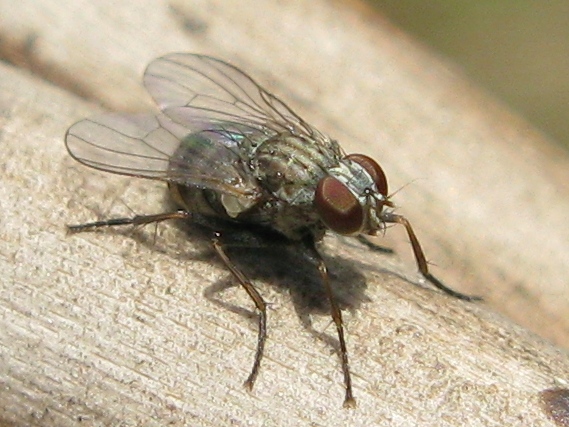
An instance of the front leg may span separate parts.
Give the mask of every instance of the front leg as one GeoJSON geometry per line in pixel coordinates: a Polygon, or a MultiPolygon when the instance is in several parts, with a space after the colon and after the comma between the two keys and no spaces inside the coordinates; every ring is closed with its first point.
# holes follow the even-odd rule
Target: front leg
{"type": "Polygon", "coordinates": [[[478,296],[467,295],[452,289],[447,286],[429,272],[428,264],[422,248],[409,221],[405,217],[388,212],[382,212],[382,222],[400,224],[404,226],[408,234],[419,271],[426,280],[427,280],[437,288],[449,295],[455,298],[466,301],[479,301],[483,299],[478,296]]]}

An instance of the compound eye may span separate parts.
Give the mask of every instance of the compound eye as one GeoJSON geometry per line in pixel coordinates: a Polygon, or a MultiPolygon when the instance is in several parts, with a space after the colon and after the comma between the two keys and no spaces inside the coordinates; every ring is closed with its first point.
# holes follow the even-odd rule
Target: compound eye
{"type": "Polygon", "coordinates": [[[365,155],[361,154],[351,154],[345,157],[358,164],[365,169],[372,178],[378,190],[383,196],[387,197],[388,191],[387,179],[384,172],[377,162],[371,158],[365,155]]]}
{"type": "Polygon", "coordinates": [[[315,193],[315,206],[316,210],[324,224],[333,231],[340,234],[347,235],[357,234],[363,226],[364,218],[363,208],[358,200],[342,182],[332,176],[328,176],[320,180],[315,193]]]}

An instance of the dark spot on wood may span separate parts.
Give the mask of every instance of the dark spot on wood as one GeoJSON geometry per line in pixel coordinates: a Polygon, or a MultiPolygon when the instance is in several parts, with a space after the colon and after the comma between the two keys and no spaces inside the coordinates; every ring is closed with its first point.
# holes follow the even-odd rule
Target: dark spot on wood
{"type": "Polygon", "coordinates": [[[542,407],[550,419],[554,421],[558,426],[569,427],[569,389],[561,388],[553,388],[551,389],[547,389],[541,392],[540,396],[542,407]]]}

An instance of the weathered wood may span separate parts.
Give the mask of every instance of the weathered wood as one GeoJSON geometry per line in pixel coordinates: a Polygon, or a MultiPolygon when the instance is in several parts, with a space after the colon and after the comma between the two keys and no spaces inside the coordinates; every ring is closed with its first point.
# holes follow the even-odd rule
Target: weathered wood
{"type": "Polygon", "coordinates": [[[2,179],[0,185],[0,314],[0,423],[15,425],[217,425],[552,425],[540,407],[538,392],[551,387],[568,387],[569,369],[569,324],[568,250],[569,156],[467,82],[457,72],[364,7],[324,1],[254,2],[140,2],[136,3],[23,1],[0,3],[0,51],[7,62],[0,66],[0,132],[2,179]],[[267,353],[256,388],[251,395],[241,387],[251,366],[257,332],[250,300],[238,287],[217,292],[233,282],[204,239],[173,224],[139,230],[65,236],[64,224],[115,215],[158,212],[164,208],[164,185],[89,171],[69,158],[62,143],[65,131],[71,123],[101,110],[94,102],[113,110],[143,111],[153,107],[140,84],[143,67],[153,58],[170,51],[192,51],[216,55],[239,65],[284,99],[306,119],[341,141],[347,151],[363,152],[378,159],[387,172],[392,190],[405,186],[393,199],[414,225],[436,274],[455,289],[485,296],[485,303],[469,304],[453,300],[419,283],[404,231],[390,228],[383,243],[396,247],[397,256],[374,255],[357,243],[326,238],[323,248],[343,305],[358,410],[342,410],[343,388],[338,356],[334,353],[335,332],[326,313],[317,307],[316,275],[307,267],[290,272],[298,260],[280,260],[280,254],[254,254],[240,258],[270,305],[267,353]],[[555,347],[515,322],[556,343],[555,347]]]}

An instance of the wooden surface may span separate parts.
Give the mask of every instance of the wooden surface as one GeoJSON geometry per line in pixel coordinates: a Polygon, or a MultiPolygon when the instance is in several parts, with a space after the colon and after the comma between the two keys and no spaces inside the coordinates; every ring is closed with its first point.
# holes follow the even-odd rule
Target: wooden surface
{"type": "Polygon", "coordinates": [[[568,267],[569,156],[479,90],[469,85],[455,68],[437,58],[360,4],[329,1],[249,2],[226,1],[116,2],[0,1],[0,134],[1,152],[0,210],[0,426],[127,425],[311,425],[320,426],[421,425],[555,425],[544,413],[539,393],[551,387],[569,388],[569,304],[568,267]],[[343,306],[358,409],[342,410],[343,387],[333,328],[319,301],[314,273],[294,259],[283,262],[278,254],[252,254],[239,259],[270,303],[267,354],[253,394],[241,387],[252,362],[256,330],[251,301],[233,282],[203,239],[172,224],[151,228],[66,236],[64,225],[110,216],[160,212],[164,207],[164,185],[90,171],[68,157],[63,144],[64,131],[75,121],[103,110],[144,111],[154,108],[140,84],[143,68],[153,58],[172,51],[199,52],[221,57],[245,69],[323,131],[340,140],[345,150],[368,153],[383,165],[393,190],[403,187],[393,199],[415,227],[436,274],[455,289],[485,297],[485,303],[468,304],[450,299],[420,283],[404,232],[393,227],[379,243],[396,248],[397,256],[379,256],[351,241],[328,237],[322,246],[343,306]]]}

